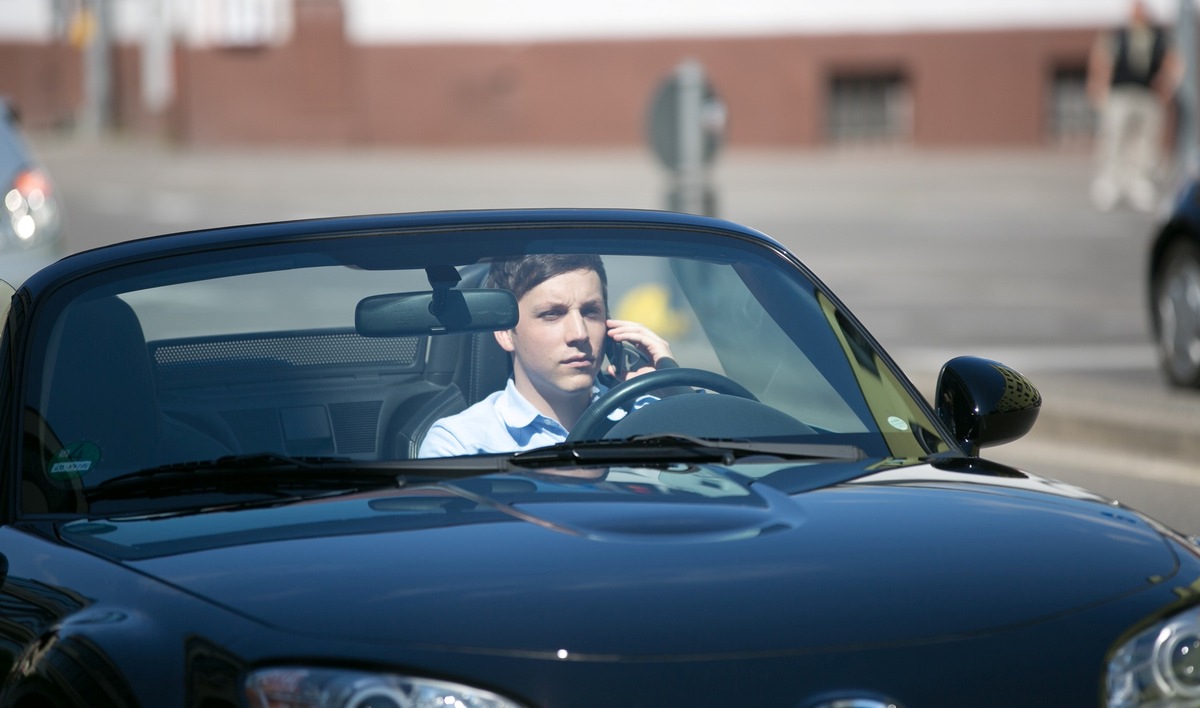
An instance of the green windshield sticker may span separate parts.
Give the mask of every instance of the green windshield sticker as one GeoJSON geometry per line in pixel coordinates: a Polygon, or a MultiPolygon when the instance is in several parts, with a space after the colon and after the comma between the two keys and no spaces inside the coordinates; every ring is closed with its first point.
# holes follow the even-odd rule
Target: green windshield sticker
{"type": "Polygon", "coordinates": [[[78,442],[65,446],[51,459],[49,469],[49,477],[56,479],[71,479],[80,477],[89,472],[100,459],[100,448],[94,444],[89,442],[78,442]]]}

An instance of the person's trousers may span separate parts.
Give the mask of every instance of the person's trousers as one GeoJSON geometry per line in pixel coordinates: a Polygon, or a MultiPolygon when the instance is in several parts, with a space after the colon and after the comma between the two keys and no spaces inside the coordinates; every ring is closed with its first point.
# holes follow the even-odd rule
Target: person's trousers
{"type": "Polygon", "coordinates": [[[1164,109],[1154,92],[1145,87],[1112,87],[1101,116],[1097,146],[1097,188],[1111,190],[1112,199],[1127,198],[1135,207],[1148,208],[1154,197],[1154,179],[1159,160],[1164,126],[1164,109]]]}

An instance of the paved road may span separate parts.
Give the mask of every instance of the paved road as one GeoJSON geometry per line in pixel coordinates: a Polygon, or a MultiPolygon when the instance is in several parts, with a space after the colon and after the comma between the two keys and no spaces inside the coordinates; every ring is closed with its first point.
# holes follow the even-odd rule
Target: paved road
{"type": "MultiPolygon", "coordinates": [[[[719,194],[719,215],[759,228],[785,243],[835,289],[925,391],[932,390],[941,361],[965,352],[1001,359],[1035,379],[1045,396],[1042,418],[1030,437],[995,450],[993,456],[1117,497],[1189,533],[1200,534],[1200,468],[1200,396],[1167,390],[1158,379],[1146,327],[1142,268],[1152,217],[1126,212],[1096,214],[1086,202],[1087,155],[1033,153],[804,153],[742,150],[723,155],[712,175],[719,194]]],[[[453,152],[377,150],[283,152],[263,150],[180,151],[142,144],[71,142],[46,137],[38,142],[67,199],[70,250],[169,231],[228,224],[342,214],[438,209],[543,206],[661,207],[666,181],[658,166],[642,151],[453,152]]]]}

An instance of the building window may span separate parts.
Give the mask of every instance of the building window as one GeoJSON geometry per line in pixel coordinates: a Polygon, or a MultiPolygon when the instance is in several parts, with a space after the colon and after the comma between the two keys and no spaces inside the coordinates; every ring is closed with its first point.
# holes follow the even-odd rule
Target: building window
{"type": "Polygon", "coordinates": [[[907,140],[911,134],[912,116],[911,91],[905,78],[898,70],[889,72],[833,74],[828,84],[826,133],[831,143],[861,144],[894,143],[907,140]]]}
{"type": "Polygon", "coordinates": [[[188,7],[189,42],[195,46],[213,46],[229,48],[258,48],[281,45],[287,41],[292,31],[293,0],[193,0],[188,7]]]}
{"type": "Polygon", "coordinates": [[[1088,100],[1086,92],[1086,69],[1083,65],[1057,66],[1052,72],[1049,90],[1047,126],[1051,142],[1058,145],[1073,146],[1090,144],[1096,127],[1096,115],[1088,100]]]}

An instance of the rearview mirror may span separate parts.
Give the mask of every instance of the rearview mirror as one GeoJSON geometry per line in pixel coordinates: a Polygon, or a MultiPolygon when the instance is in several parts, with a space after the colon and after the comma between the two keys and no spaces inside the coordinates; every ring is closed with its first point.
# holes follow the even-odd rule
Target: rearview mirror
{"type": "Polygon", "coordinates": [[[515,297],[508,290],[488,288],[484,289],[448,289],[438,293],[440,302],[435,308],[435,293],[431,291],[377,295],[365,298],[358,303],[355,314],[356,331],[362,336],[375,337],[413,336],[502,330],[511,329],[517,322],[519,314],[515,297]]]}

